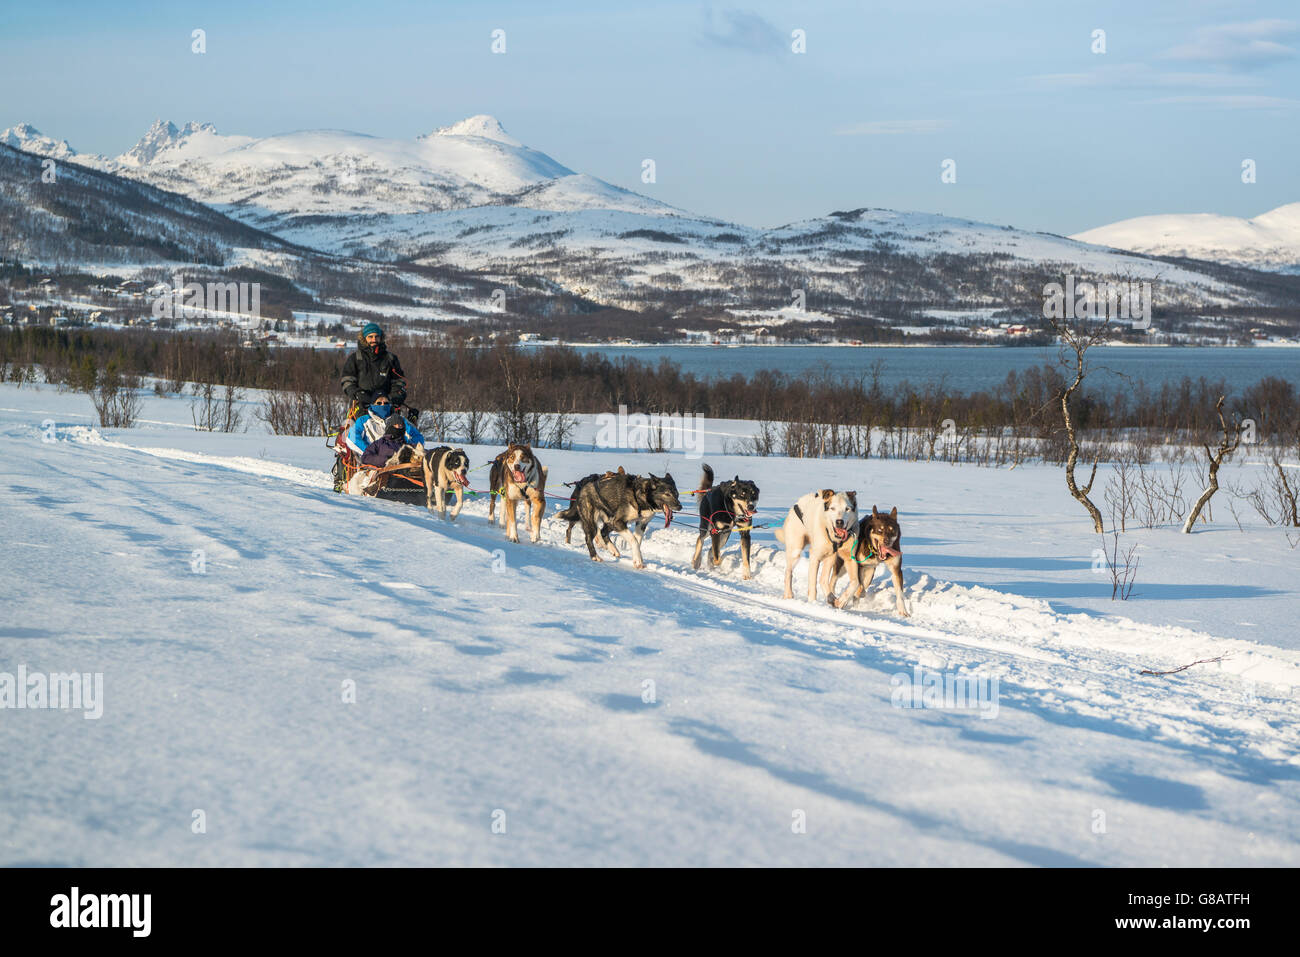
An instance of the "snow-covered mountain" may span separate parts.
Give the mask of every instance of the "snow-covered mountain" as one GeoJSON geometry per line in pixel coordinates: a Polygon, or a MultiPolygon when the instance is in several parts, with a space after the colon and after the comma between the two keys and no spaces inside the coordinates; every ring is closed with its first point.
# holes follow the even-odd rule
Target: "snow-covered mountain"
{"type": "Polygon", "coordinates": [[[1300,272],[1300,202],[1287,204],[1250,219],[1212,214],[1178,214],[1145,216],[1125,220],[1076,234],[1071,238],[1084,242],[1156,255],[1180,256],[1224,262],[1270,270],[1300,272]]]}
{"type": "Polygon", "coordinates": [[[1159,281],[1158,300],[1184,312],[1274,301],[1279,293],[1253,274],[1194,264],[1180,265],[1059,236],[930,214],[874,209],[842,211],[769,229],[746,227],[691,213],[572,169],[510,136],[495,118],[480,114],[407,141],[334,130],[299,131],[262,138],[221,134],[211,124],[156,122],[132,148],[114,158],[84,154],[25,125],[0,133],[2,140],[30,153],[53,155],[187,196],[259,230],[328,254],[465,270],[551,284],[551,288],[612,306],[678,309],[736,304],[766,311],[789,304],[792,288],[807,289],[827,315],[861,312],[864,302],[879,301],[1033,309],[1046,280],[1069,274],[1159,281]]]}
{"type": "Polygon", "coordinates": [[[64,140],[57,140],[47,136],[30,124],[22,123],[0,132],[0,145],[5,145],[23,151],[53,158],[70,160],[77,156],[79,162],[85,163],[87,159],[93,161],[88,165],[96,165],[94,161],[103,159],[99,157],[82,157],[64,140]]]}
{"type": "MultiPolygon", "coordinates": [[[[527,147],[510,137],[494,117],[474,116],[411,140],[388,139],[338,130],[301,131],[261,138],[220,134],[212,124],[191,122],[181,127],[159,119],[131,149],[114,158],[79,153],[24,124],[0,134],[0,140],[28,152],[55,155],[181,193],[228,212],[256,227],[291,234],[327,216],[342,237],[349,232],[343,223],[354,218],[394,217],[486,205],[517,206],[565,211],[596,208],[673,215],[671,207],[570,170],[547,155],[527,147]]],[[[338,242],[313,230],[313,238],[326,250],[339,252],[338,242]]]]}

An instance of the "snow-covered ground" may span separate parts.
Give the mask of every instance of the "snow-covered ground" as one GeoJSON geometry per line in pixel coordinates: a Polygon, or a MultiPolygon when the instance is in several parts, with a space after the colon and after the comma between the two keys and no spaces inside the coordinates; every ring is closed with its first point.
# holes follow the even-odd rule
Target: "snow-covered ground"
{"type": "MultiPolygon", "coordinates": [[[[755,580],[741,582],[734,539],[720,569],[690,570],[694,523],[688,513],[648,536],[645,571],[624,560],[595,564],[549,520],[541,544],[508,545],[479,497],[452,526],[414,507],[333,494],[322,439],[194,433],[185,400],[149,398],[137,429],[97,429],[85,395],[1,385],[0,536],[0,673],[103,673],[102,717],[38,709],[0,710],[0,864],[157,865],[515,864],[1280,865],[1300,863],[1300,644],[1294,632],[1298,558],[1278,530],[1220,521],[1192,537],[1166,529],[1129,534],[1143,545],[1135,598],[1112,604],[1109,576],[1092,571],[1096,539],[1054,468],[1008,470],[905,463],[707,456],[721,479],[739,473],[762,487],[760,522],[776,523],[799,494],[822,487],[858,489],[860,503],[900,507],[910,619],[899,619],[883,582],[854,610],[781,599],[783,560],[767,527],[756,531],[755,580]],[[996,696],[979,709],[895,707],[901,676],[997,679],[996,696]],[[1139,675],[1221,655],[1224,659],[1163,678],[1139,675]]],[[[658,453],[540,450],[552,487],[600,468],[672,472],[684,494],[695,487],[701,460],[658,453]]],[[[469,448],[476,467],[497,449],[469,448]]]]}

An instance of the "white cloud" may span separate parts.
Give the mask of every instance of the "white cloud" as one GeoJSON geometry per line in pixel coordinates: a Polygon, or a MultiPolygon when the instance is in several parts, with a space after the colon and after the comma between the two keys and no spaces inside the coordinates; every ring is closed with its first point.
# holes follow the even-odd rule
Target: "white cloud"
{"type": "Polygon", "coordinates": [[[1237,65],[1247,67],[1257,66],[1294,57],[1297,51],[1281,42],[1300,33],[1300,24],[1280,19],[1263,19],[1254,21],[1199,28],[1191,42],[1174,47],[1164,54],[1164,58],[1237,65]]]}
{"type": "Polygon", "coordinates": [[[908,120],[873,121],[855,124],[838,128],[834,131],[835,135],[900,135],[933,133],[945,128],[947,123],[937,120],[912,119],[908,120]]]}
{"type": "Polygon", "coordinates": [[[713,45],[756,53],[773,53],[781,50],[785,44],[784,34],[771,23],[756,13],[734,9],[716,10],[711,8],[705,13],[709,23],[702,39],[713,45]]]}
{"type": "Polygon", "coordinates": [[[1026,78],[1031,84],[1049,89],[1076,88],[1150,89],[1171,88],[1206,89],[1256,87],[1263,83],[1255,77],[1229,72],[1158,72],[1144,64],[1122,64],[1111,66],[1103,66],[1089,72],[1033,75],[1026,78]]]}
{"type": "Polygon", "coordinates": [[[1159,98],[1143,101],[1143,105],[1184,104],[1193,104],[1238,109],[1293,109],[1300,106],[1300,100],[1279,97],[1258,95],[1186,95],[1159,98]]]}

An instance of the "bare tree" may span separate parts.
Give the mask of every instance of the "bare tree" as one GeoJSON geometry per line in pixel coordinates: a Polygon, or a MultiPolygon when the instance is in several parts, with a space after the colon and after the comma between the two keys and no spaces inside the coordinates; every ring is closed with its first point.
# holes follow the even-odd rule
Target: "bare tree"
{"type": "Polygon", "coordinates": [[[1060,394],[1061,413],[1069,450],[1065,465],[1066,484],[1071,495],[1085,507],[1093,521],[1095,531],[1101,535],[1104,531],[1102,514],[1089,497],[1097,471],[1098,460],[1094,459],[1088,483],[1081,488],[1076,483],[1075,470],[1080,454],[1078,434],[1071,407],[1071,399],[1080,388],[1089,370],[1086,361],[1086,354],[1090,348],[1106,338],[1108,317],[1098,321],[1085,320],[1074,326],[1065,318],[1051,318],[1050,323],[1062,341],[1060,364],[1067,372],[1073,374],[1073,380],[1060,394]]]}
{"type": "Polygon", "coordinates": [[[1222,462],[1234,452],[1240,445],[1243,428],[1241,423],[1234,415],[1234,424],[1230,429],[1222,413],[1225,396],[1221,395],[1215,405],[1221,428],[1221,439],[1217,449],[1212,452],[1207,443],[1204,447],[1209,461],[1208,468],[1208,483],[1190,511],[1183,527],[1183,533],[1190,533],[1197,518],[1219,487],[1218,472],[1222,462]]]}

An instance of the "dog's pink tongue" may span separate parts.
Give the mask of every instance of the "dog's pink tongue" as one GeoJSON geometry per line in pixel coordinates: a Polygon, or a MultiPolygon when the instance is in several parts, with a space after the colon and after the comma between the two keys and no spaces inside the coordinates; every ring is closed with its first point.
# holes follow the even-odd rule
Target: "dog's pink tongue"
{"type": "Polygon", "coordinates": [[[673,511],[665,506],[663,512],[665,519],[665,529],[671,524],[673,517],[673,511]]]}
{"type": "Polygon", "coordinates": [[[514,469],[513,474],[516,482],[520,483],[524,483],[526,481],[526,477],[523,471],[519,469],[514,469]]]}
{"type": "Polygon", "coordinates": [[[837,527],[834,531],[837,538],[842,539],[846,538],[848,534],[847,528],[837,527]]]}
{"type": "Polygon", "coordinates": [[[469,486],[467,475],[461,474],[457,474],[456,477],[461,484],[465,487],[469,486]]]}

